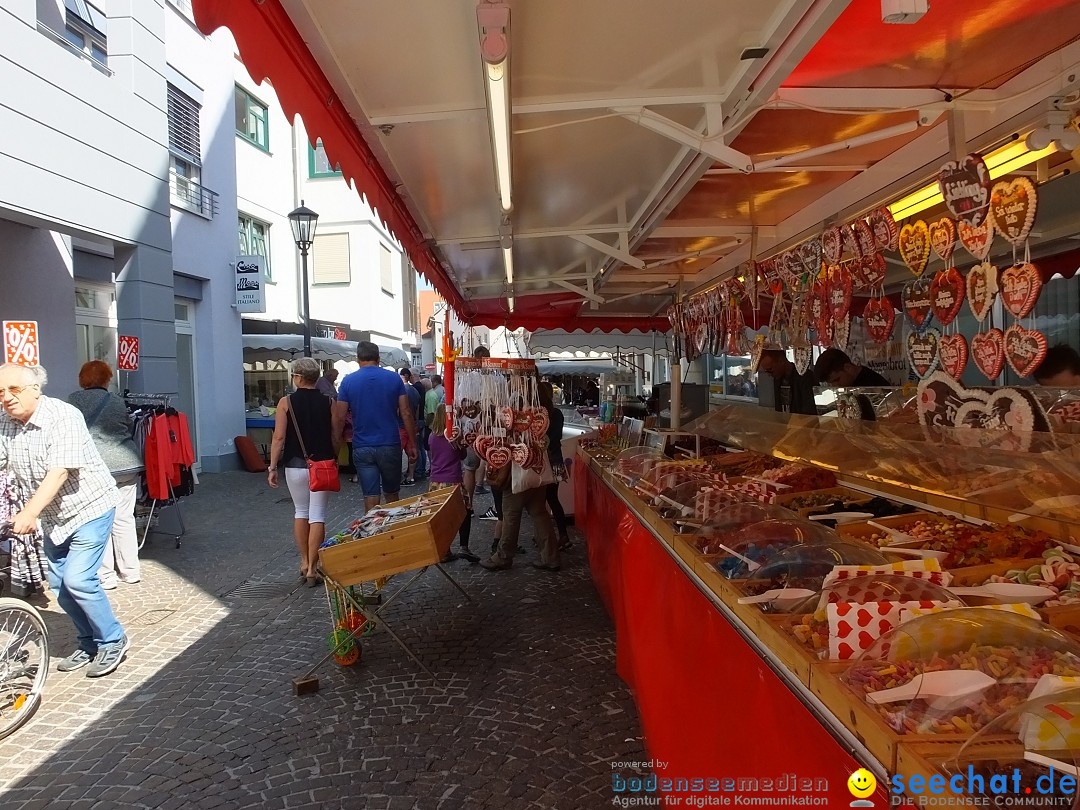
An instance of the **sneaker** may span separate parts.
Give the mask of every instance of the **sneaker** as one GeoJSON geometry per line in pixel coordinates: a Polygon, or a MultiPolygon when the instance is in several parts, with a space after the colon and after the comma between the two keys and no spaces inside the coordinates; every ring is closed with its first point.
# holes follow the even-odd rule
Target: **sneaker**
{"type": "Polygon", "coordinates": [[[478,563],[480,559],[477,555],[473,554],[468,548],[463,548],[458,551],[456,556],[459,558],[464,559],[473,564],[478,563]]]}
{"type": "Polygon", "coordinates": [[[405,486],[410,486],[415,485],[416,481],[414,478],[405,478],[401,483],[405,486]]]}
{"type": "Polygon", "coordinates": [[[129,647],[129,640],[125,634],[120,641],[109,644],[100,645],[92,663],[88,667],[86,675],[92,678],[101,677],[109,674],[117,669],[129,647]]]}
{"type": "Polygon", "coordinates": [[[69,672],[79,669],[89,664],[95,657],[80,648],[58,663],[57,668],[58,672],[69,672]]]}
{"type": "Polygon", "coordinates": [[[115,578],[111,578],[109,579],[102,579],[101,582],[102,588],[105,590],[115,590],[118,586],[118,580],[115,578]]]}
{"type": "Polygon", "coordinates": [[[491,520],[495,521],[500,520],[494,506],[491,506],[482,514],[479,517],[480,520],[491,520]]]}
{"type": "Polygon", "coordinates": [[[479,565],[487,570],[494,571],[510,570],[512,564],[508,561],[505,562],[494,556],[493,557],[480,561],[479,565]]]}

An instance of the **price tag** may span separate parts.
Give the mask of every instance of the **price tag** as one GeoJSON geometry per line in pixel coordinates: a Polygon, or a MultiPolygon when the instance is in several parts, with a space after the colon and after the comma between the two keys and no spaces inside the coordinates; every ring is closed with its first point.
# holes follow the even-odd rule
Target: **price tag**
{"type": "Polygon", "coordinates": [[[38,366],[40,362],[38,325],[36,321],[2,321],[5,358],[5,362],[31,366],[38,366]]]}

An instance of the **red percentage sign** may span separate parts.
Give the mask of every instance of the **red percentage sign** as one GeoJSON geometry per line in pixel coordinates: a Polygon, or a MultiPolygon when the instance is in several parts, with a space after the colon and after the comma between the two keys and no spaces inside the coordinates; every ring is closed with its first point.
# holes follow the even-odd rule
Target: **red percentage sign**
{"type": "Polygon", "coordinates": [[[27,365],[36,365],[38,356],[36,338],[36,324],[24,322],[12,322],[6,324],[5,341],[7,348],[7,354],[9,362],[27,365]]]}

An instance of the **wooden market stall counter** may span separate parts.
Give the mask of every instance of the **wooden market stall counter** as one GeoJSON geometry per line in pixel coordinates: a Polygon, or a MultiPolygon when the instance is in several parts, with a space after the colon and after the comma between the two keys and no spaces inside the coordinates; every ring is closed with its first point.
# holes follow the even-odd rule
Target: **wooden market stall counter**
{"type": "MultiPolygon", "coordinates": [[[[617,674],[632,688],[639,711],[647,750],[653,761],[666,763],[655,771],[660,778],[693,780],[734,779],[737,794],[760,796],[777,795],[761,788],[791,774],[812,789],[788,791],[796,796],[828,797],[830,804],[849,805],[848,777],[861,766],[874,771],[879,781],[875,806],[887,806],[884,778],[893,770],[895,754],[874,757],[836,710],[848,707],[827,707],[811,687],[813,670],[823,667],[807,657],[801,666],[776,654],[782,635],[766,639],[769,623],[749,624],[745,618],[765,615],[737,605],[737,596],[721,577],[695,562],[698,556],[687,542],[673,533],[644,502],[580,450],[574,472],[578,525],[587,537],[591,575],[615,626],[617,674]]],[[[721,795],[706,789],[700,795],[721,795]]]]}

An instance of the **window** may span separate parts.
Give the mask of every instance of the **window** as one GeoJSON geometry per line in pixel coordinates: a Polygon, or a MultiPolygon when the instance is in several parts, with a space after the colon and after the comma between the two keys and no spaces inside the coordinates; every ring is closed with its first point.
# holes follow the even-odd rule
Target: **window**
{"type": "Polygon", "coordinates": [[[239,136],[264,150],[269,152],[268,135],[268,111],[267,106],[251,96],[243,88],[235,86],[235,101],[236,131],[239,136]]]}
{"type": "Polygon", "coordinates": [[[390,248],[384,244],[380,244],[380,270],[381,286],[382,290],[392,296],[393,292],[392,255],[390,248]]]}
{"type": "Polygon", "coordinates": [[[351,278],[350,246],[348,233],[315,235],[312,249],[312,284],[327,284],[350,283],[351,278]]]}
{"type": "Polygon", "coordinates": [[[171,158],[170,185],[172,203],[209,218],[216,212],[216,194],[201,185],[201,173],[200,105],[193,99],[169,83],[167,87],[167,112],[170,154],[171,158]]]}
{"type": "MultiPolygon", "coordinates": [[[[75,287],[75,315],[77,346],[77,360],[80,365],[91,360],[103,360],[115,369],[117,362],[117,327],[115,301],[115,294],[112,288],[77,280],[75,287]]],[[[118,380],[115,374],[109,388],[115,391],[118,387],[118,380]]]]}
{"type": "Polygon", "coordinates": [[[321,139],[319,139],[314,147],[308,144],[309,170],[309,178],[342,177],[340,166],[336,165],[331,168],[322,144],[321,139]]]}
{"type": "Polygon", "coordinates": [[[240,213],[238,220],[239,248],[240,255],[257,255],[263,258],[264,273],[267,281],[272,279],[270,259],[268,249],[268,241],[267,236],[270,225],[240,213]]]}
{"type": "Polygon", "coordinates": [[[107,24],[105,15],[96,7],[85,0],[65,0],[65,28],[64,35],[69,43],[102,65],[107,65],[107,24]]]}

